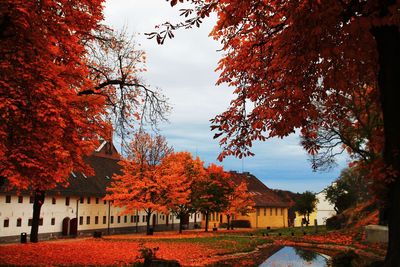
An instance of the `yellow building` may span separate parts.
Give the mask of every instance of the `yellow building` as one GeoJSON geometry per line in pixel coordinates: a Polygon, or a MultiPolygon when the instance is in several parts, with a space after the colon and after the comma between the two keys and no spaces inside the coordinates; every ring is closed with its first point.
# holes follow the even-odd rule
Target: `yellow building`
{"type": "MultiPolygon", "coordinates": [[[[295,212],[295,217],[296,215],[294,222],[294,226],[296,227],[300,227],[302,222],[302,219],[305,217],[295,212]]],[[[317,210],[316,210],[311,213],[310,212],[309,219],[309,226],[314,225],[314,221],[317,217],[317,210]]],[[[302,226],[306,226],[305,224],[302,226]]]]}
{"type": "MultiPolygon", "coordinates": [[[[253,211],[245,215],[239,215],[231,219],[234,220],[249,220],[251,228],[265,228],[269,227],[271,228],[288,227],[288,212],[289,204],[282,199],[272,190],[262,183],[259,179],[247,172],[240,174],[235,172],[231,172],[232,178],[236,184],[240,184],[243,180],[247,183],[249,192],[253,197],[254,204],[253,211]]],[[[214,212],[209,215],[209,227],[219,227],[227,222],[227,218],[221,213],[214,212]]],[[[202,223],[204,228],[205,219],[203,217],[202,223]]]]}

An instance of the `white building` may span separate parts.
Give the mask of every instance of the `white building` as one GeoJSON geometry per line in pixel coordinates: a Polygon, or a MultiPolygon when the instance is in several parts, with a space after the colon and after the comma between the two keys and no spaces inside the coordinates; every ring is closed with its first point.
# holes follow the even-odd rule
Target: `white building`
{"type": "MultiPolygon", "coordinates": [[[[146,231],[146,212],[140,211],[126,215],[120,215],[123,209],[113,206],[111,202],[102,200],[106,192],[106,188],[110,181],[113,174],[119,172],[120,167],[117,163],[120,159],[119,155],[112,143],[105,142],[86,160],[93,167],[96,175],[88,177],[84,173],[72,172],[70,176],[70,185],[66,188],[60,188],[56,190],[47,192],[45,200],[41,210],[39,232],[39,238],[44,239],[61,236],[72,236],[88,234],[98,231],[105,234],[146,231]]],[[[0,188],[0,242],[18,241],[22,232],[30,234],[30,229],[33,210],[33,198],[27,194],[17,195],[13,192],[7,192],[0,188]]],[[[160,230],[178,229],[179,219],[170,214],[154,213],[150,222],[155,231],[160,230]]],[[[184,224],[189,228],[201,223],[200,214],[193,215],[185,220],[184,224]]]]}
{"type": "Polygon", "coordinates": [[[324,190],[316,194],[316,198],[318,199],[318,202],[316,206],[316,215],[317,223],[320,225],[325,225],[327,219],[335,215],[336,215],[336,211],[334,209],[334,205],[330,204],[326,198],[326,191],[324,190]]]}

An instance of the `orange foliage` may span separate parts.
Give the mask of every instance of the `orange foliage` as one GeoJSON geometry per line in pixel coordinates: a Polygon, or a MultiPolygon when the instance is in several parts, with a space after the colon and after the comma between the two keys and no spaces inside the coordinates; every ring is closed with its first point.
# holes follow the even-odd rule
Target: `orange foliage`
{"type": "Polygon", "coordinates": [[[172,152],[172,148],[169,147],[165,138],[159,135],[153,136],[141,131],[133,135],[133,140],[130,145],[128,159],[120,161],[122,168],[122,174],[115,174],[111,185],[107,190],[108,194],[105,199],[114,201],[114,205],[125,208],[126,213],[144,209],[150,216],[153,211],[162,211],[166,212],[165,194],[164,189],[161,185],[165,180],[161,178],[159,172],[160,170],[159,165],[164,158],[172,152]]]}
{"type": "Polygon", "coordinates": [[[98,136],[109,126],[101,120],[105,111],[104,101],[96,101],[94,96],[80,97],[76,95],[81,88],[89,88],[94,86],[88,78],[88,71],[84,57],[86,52],[81,40],[88,37],[102,19],[102,0],[69,1],[62,4],[58,1],[21,1],[7,0],[0,4],[2,21],[6,21],[2,26],[0,49],[2,61],[0,69],[0,176],[6,177],[10,186],[21,190],[31,188],[42,190],[53,188],[58,184],[66,184],[71,169],[84,170],[91,174],[91,170],[83,161],[83,156],[91,152],[97,143],[98,136]]]}
{"type": "Polygon", "coordinates": [[[1,246],[0,263],[7,265],[43,265],[48,266],[67,265],[83,265],[100,266],[109,265],[122,266],[129,265],[138,260],[140,244],[150,248],[160,247],[157,252],[157,257],[165,259],[177,260],[183,265],[192,265],[197,266],[207,262],[210,255],[216,255],[218,251],[199,244],[195,244],[174,242],[147,242],[141,243],[133,241],[108,241],[89,239],[76,241],[72,240],[65,241],[45,242],[38,244],[31,244],[5,245],[1,246]]]}

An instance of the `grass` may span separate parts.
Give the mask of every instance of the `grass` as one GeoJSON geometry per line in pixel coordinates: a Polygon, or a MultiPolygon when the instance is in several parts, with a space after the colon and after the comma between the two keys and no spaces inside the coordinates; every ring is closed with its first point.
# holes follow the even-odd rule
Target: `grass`
{"type": "Polygon", "coordinates": [[[248,252],[252,251],[259,245],[268,243],[272,243],[272,240],[267,239],[258,235],[251,236],[247,235],[234,235],[220,234],[222,235],[214,236],[193,237],[187,238],[172,238],[148,239],[144,238],[140,239],[130,239],[130,241],[138,242],[153,243],[188,243],[193,244],[204,245],[212,249],[220,250],[219,255],[231,254],[235,253],[248,252]]]}
{"type": "Polygon", "coordinates": [[[294,236],[303,236],[305,231],[307,235],[319,235],[327,233],[327,231],[326,226],[318,226],[318,231],[316,234],[314,226],[309,226],[307,227],[303,227],[303,228],[299,227],[279,228],[275,228],[267,230],[268,229],[261,229],[256,231],[257,236],[258,235],[267,235],[265,234],[272,235],[279,235],[279,233],[283,236],[291,236],[293,232],[294,236]]]}

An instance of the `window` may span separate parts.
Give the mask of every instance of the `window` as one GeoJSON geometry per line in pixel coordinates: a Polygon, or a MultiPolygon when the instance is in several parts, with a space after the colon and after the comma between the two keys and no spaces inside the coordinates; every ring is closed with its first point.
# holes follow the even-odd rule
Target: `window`
{"type": "Polygon", "coordinates": [[[9,227],[9,219],[5,219],[4,222],[4,228],[9,227]]]}
{"type": "Polygon", "coordinates": [[[22,219],[20,218],[18,218],[16,224],[17,227],[21,227],[22,225],[22,219]]]}
{"type": "Polygon", "coordinates": [[[257,208],[257,216],[260,216],[260,208],[257,208]]]}
{"type": "Polygon", "coordinates": [[[83,225],[83,216],[80,216],[79,219],[79,225],[83,225]]]}
{"type": "Polygon", "coordinates": [[[117,218],[117,223],[120,223],[121,219],[119,215],[117,218]]]}
{"type": "Polygon", "coordinates": [[[105,206],[107,203],[107,201],[106,200],[103,201],[104,203],[105,206]]]}
{"type": "Polygon", "coordinates": [[[272,216],[272,208],[270,208],[270,216],[272,216]]]}
{"type": "Polygon", "coordinates": [[[91,198],[89,196],[87,199],[87,204],[90,204],[91,202],[91,198]]]}
{"type": "Polygon", "coordinates": [[[6,195],[6,201],[5,199],[6,203],[11,203],[11,195],[6,195]]]}
{"type": "Polygon", "coordinates": [[[99,204],[99,198],[96,198],[95,200],[96,204],[99,204]]]}
{"type": "Polygon", "coordinates": [[[52,218],[51,221],[51,225],[55,225],[55,218],[52,218]]]}
{"type": "Polygon", "coordinates": [[[32,226],[32,219],[28,219],[28,226],[32,226]]]}
{"type": "Polygon", "coordinates": [[[266,212],[266,208],[264,208],[264,216],[266,216],[267,210],[266,212]]]}
{"type": "Polygon", "coordinates": [[[282,217],[283,209],[283,208],[280,208],[280,214],[282,217]]]}
{"type": "Polygon", "coordinates": [[[132,214],[131,217],[130,222],[133,223],[134,221],[134,216],[132,214]]]}
{"type": "Polygon", "coordinates": [[[84,202],[84,198],[82,196],[80,199],[80,203],[83,204],[84,202]]]}
{"type": "Polygon", "coordinates": [[[90,223],[90,216],[87,216],[86,220],[86,224],[89,225],[90,223]]]}
{"type": "Polygon", "coordinates": [[[99,220],[99,217],[97,216],[95,216],[95,224],[98,224],[99,220]]]}
{"type": "Polygon", "coordinates": [[[106,224],[106,216],[103,216],[103,224],[106,224]]]}
{"type": "Polygon", "coordinates": [[[23,196],[18,196],[18,203],[23,203],[23,196]]]}
{"type": "Polygon", "coordinates": [[[275,214],[277,217],[278,213],[278,208],[275,208],[275,214]]]}
{"type": "Polygon", "coordinates": [[[30,202],[30,204],[34,203],[34,197],[32,196],[30,196],[29,204],[30,202]]]}
{"type": "Polygon", "coordinates": [[[54,196],[52,199],[52,203],[53,205],[56,204],[56,198],[54,196]]]}
{"type": "Polygon", "coordinates": [[[66,197],[65,205],[68,206],[69,206],[70,202],[70,198],[68,197],[66,197]]]}
{"type": "Polygon", "coordinates": [[[147,216],[143,215],[142,220],[142,222],[146,222],[146,217],[147,216]]]}
{"type": "Polygon", "coordinates": [[[124,223],[127,223],[127,216],[125,214],[124,219],[124,223]]]}
{"type": "Polygon", "coordinates": [[[111,216],[110,219],[110,223],[113,224],[114,222],[114,216],[111,216]]]}
{"type": "Polygon", "coordinates": [[[43,218],[40,218],[39,221],[39,226],[42,226],[43,224],[43,218]]]}

